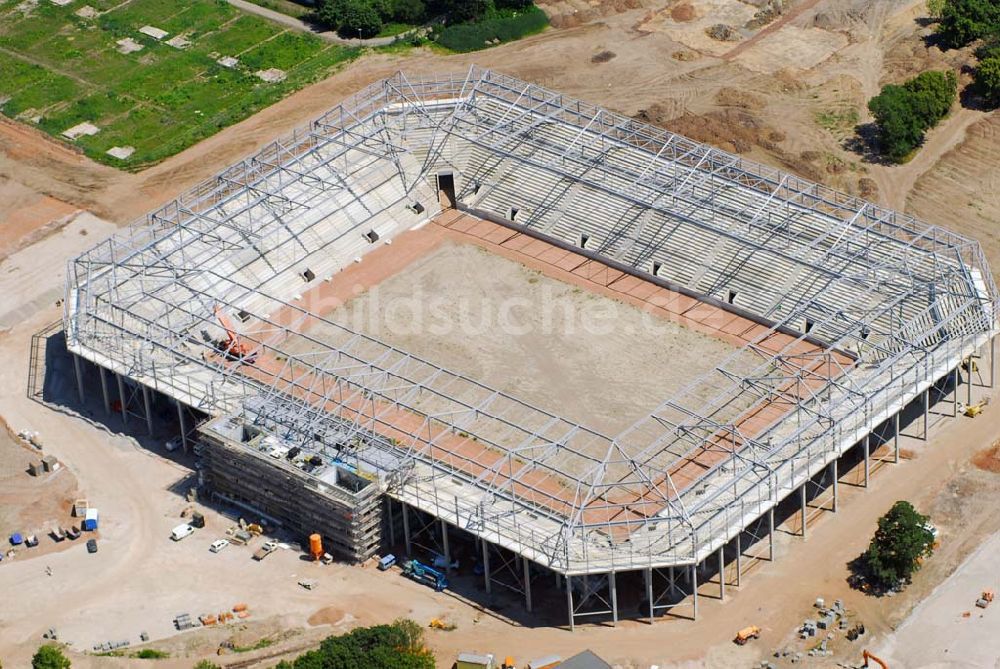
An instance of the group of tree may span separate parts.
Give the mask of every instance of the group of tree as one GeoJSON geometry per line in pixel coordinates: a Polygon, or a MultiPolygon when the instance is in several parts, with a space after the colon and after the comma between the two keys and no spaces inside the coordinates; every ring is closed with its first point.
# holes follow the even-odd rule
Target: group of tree
{"type": "Polygon", "coordinates": [[[322,642],[317,650],[309,651],[292,661],[283,661],[277,665],[278,669],[326,669],[333,667],[340,669],[434,669],[435,661],[431,652],[424,646],[422,628],[411,620],[400,619],[390,624],[356,629],[344,635],[329,637],[322,642]]]}
{"type": "Polygon", "coordinates": [[[974,71],[976,87],[986,102],[992,105],[1000,104],[1000,3],[996,0],[928,0],[930,15],[937,20],[936,34],[944,48],[961,48],[978,41],[983,41],[976,53],[978,64],[974,71]]]}
{"type": "Polygon", "coordinates": [[[913,574],[918,570],[923,559],[932,553],[935,536],[929,525],[929,518],[917,512],[910,502],[897,501],[886,514],[879,519],[876,531],[866,551],[861,555],[861,563],[866,581],[877,591],[888,591],[910,582],[913,574]]]}
{"type": "Polygon", "coordinates": [[[923,140],[926,131],[947,114],[957,95],[957,78],[954,72],[926,71],[900,85],[886,85],[879,94],[870,100],[868,106],[875,120],[882,153],[892,160],[898,162],[906,158],[923,140]]]}
{"type": "Polygon", "coordinates": [[[502,11],[524,9],[533,5],[532,0],[318,0],[313,16],[316,21],[335,29],[344,37],[354,37],[369,38],[379,34],[385,24],[390,22],[414,25],[418,25],[439,19],[448,24],[472,22],[482,20],[502,11]]]}
{"type": "Polygon", "coordinates": [[[71,665],[70,660],[66,657],[58,646],[48,644],[41,646],[36,652],[32,659],[32,669],[69,669],[71,665]]]}

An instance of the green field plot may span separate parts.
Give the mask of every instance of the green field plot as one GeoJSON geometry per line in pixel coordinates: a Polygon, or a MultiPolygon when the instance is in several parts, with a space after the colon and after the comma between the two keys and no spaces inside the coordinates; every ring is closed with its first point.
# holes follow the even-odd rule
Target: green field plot
{"type": "Polygon", "coordinates": [[[283,98],[291,92],[326,76],[359,52],[240,12],[222,0],[76,0],[63,7],[46,0],[0,0],[0,113],[24,121],[77,146],[97,161],[135,171],[165,158],[283,98]],[[99,127],[99,133],[69,141],[61,133],[84,121],[99,127]],[[287,74],[282,81],[267,84],[254,73],[276,67],[287,74]],[[125,162],[107,155],[109,148],[131,146],[135,152],[125,162]],[[138,31],[147,25],[169,33],[160,40],[138,31]],[[127,54],[118,43],[126,39],[142,47],[127,54]],[[181,36],[189,45],[177,49],[165,42],[181,36]],[[234,67],[224,67],[216,61],[227,56],[238,60],[234,67]],[[77,14],[85,6],[95,10],[90,17],[77,14]]]}

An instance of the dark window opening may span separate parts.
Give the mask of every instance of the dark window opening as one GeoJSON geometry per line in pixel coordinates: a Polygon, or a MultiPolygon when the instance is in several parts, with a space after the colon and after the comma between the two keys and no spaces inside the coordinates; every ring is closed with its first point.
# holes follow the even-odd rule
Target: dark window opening
{"type": "Polygon", "coordinates": [[[238,319],[243,323],[245,323],[250,319],[251,315],[248,311],[244,310],[240,310],[237,314],[238,319]]]}
{"type": "Polygon", "coordinates": [[[514,222],[519,212],[518,208],[511,207],[509,211],[509,215],[508,217],[510,221],[514,222]]]}
{"type": "Polygon", "coordinates": [[[374,230],[370,230],[363,235],[370,243],[374,243],[378,241],[380,237],[378,233],[374,230]]]}
{"type": "Polygon", "coordinates": [[[480,190],[481,186],[481,184],[477,181],[479,180],[474,180],[471,185],[471,189],[473,194],[478,194],[480,190]]]}
{"type": "Polygon", "coordinates": [[[662,266],[662,263],[658,261],[653,261],[652,264],[652,274],[657,276],[662,266]]]}
{"type": "Polygon", "coordinates": [[[309,282],[315,279],[315,275],[313,271],[307,268],[301,274],[304,281],[309,282]]]}
{"type": "Polygon", "coordinates": [[[440,203],[443,208],[455,208],[457,201],[455,191],[455,183],[453,174],[449,173],[442,173],[437,176],[440,203]]]}
{"type": "Polygon", "coordinates": [[[806,319],[805,322],[805,328],[804,330],[807,334],[811,332],[815,324],[814,321],[810,320],[811,319],[806,319]]]}
{"type": "Polygon", "coordinates": [[[590,238],[588,234],[581,234],[580,237],[579,246],[584,249],[586,248],[590,238]]]}
{"type": "Polygon", "coordinates": [[[734,304],[738,292],[731,290],[728,291],[727,302],[730,304],[734,304]]]}
{"type": "Polygon", "coordinates": [[[422,214],[425,210],[424,206],[419,202],[412,202],[411,209],[417,214],[422,214]]]}

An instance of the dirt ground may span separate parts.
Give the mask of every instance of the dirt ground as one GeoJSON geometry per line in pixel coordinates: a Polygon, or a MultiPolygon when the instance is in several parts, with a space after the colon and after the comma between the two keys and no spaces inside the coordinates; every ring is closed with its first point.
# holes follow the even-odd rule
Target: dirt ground
{"type": "MultiPolygon", "coordinates": [[[[729,344],[650,315],[633,306],[574,287],[475,246],[449,242],[327,315],[330,319],[366,333],[448,369],[471,377],[609,435],[618,433],[736,349],[729,344]]],[[[310,333],[322,339],[324,334],[314,327],[310,333]]]]}
{"type": "MultiPolygon", "coordinates": [[[[80,544],[46,558],[54,576],[44,577],[42,560],[18,558],[0,565],[0,591],[33,606],[0,609],[0,656],[6,666],[25,666],[43,631],[52,625],[79,650],[96,641],[136,636],[141,627],[158,639],[171,634],[170,617],[181,611],[208,611],[246,600],[255,612],[247,629],[202,630],[155,643],[207,656],[231,634],[242,644],[291,628],[293,636],[242,658],[299,648],[335,629],[411,615],[419,620],[443,614],[459,623],[455,632],[429,631],[430,642],[446,667],[456,651],[474,648],[524,657],[553,652],[567,655],[587,646],[623,666],[747,667],[775,649],[794,642],[793,630],[811,611],[814,597],[841,598],[871,632],[863,645],[885,649],[907,667],[941,661],[941,638],[955,639],[946,658],[960,661],[966,632],[978,638],[994,612],[956,622],[948,617],[968,609],[986,574],[967,567],[939,593],[963,592],[953,600],[933,599],[893,641],[891,631],[989,537],[1000,531],[995,505],[1000,476],[970,465],[971,457],[1000,438],[995,402],[980,419],[941,419],[928,442],[906,439],[912,459],[878,468],[869,490],[843,485],[841,511],[820,513],[807,541],[781,533],[776,563],[756,562],[724,602],[710,599],[707,585],[699,620],[583,627],[573,634],[520,617],[518,603],[509,600],[499,616],[481,612],[453,593],[439,594],[390,574],[342,566],[319,572],[320,589],[308,593],[294,584],[307,566],[291,551],[280,552],[262,564],[251,563],[242,548],[210,556],[206,545],[225,521],[210,510],[210,530],[176,545],[165,539],[183,504],[174,489],[191,475],[190,464],[54,412],[24,397],[29,336],[60,315],[52,304],[41,304],[0,338],[0,414],[12,424],[42,430],[78,487],[103,510],[101,552],[89,556],[80,544]],[[897,499],[910,499],[940,526],[942,545],[902,595],[875,600],[847,588],[847,563],[862,551],[878,517],[897,499]],[[739,649],[729,642],[733,632],[748,623],[763,626],[760,641],[739,649]],[[920,632],[935,624],[946,637],[920,632]],[[308,627],[309,619],[341,625],[308,627]]],[[[400,55],[374,54],[149,170],[130,175],[97,165],[35,131],[0,118],[0,255],[10,254],[59,227],[65,216],[82,208],[122,225],[318,114],[357,89],[397,70],[418,74],[465,70],[473,61],[631,115],[638,115],[745,155],[912,212],[926,221],[979,237],[996,273],[1000,267],[1000,235],[997,231],[998,114],[958,107],[932,132],[915,159],[902,166],[882,166],[852,139],[855,124],[869,121],[864,104],[883,85],[933,67],[958,67],[969,58],[965,51],[943,53],[925,40],[923,3],[915,0],[824,0],[805,2],[782,23],[727,46],[699,48],[705,27],[669,2],[560,0],[545,3],[559,29],[480,53],[443,57],[426,50],[400,55]],[[795,46],[796,61],[776,60],[788,38],[795,46]]],[[[860,665],[860,645],[844,644],[833,658],[803,662],[800,666],[860,665]]],[[[74,655],[74,667],[122,667],[128,661],[74,655]]],[[[191,659],[160,661],[164,669],[191,667],[191,659]]],[[[966,655],[962,666],[980,666],[978,655],[966,655]]],[[[723,11],[743,13],[734,0],[723,11]]]]}

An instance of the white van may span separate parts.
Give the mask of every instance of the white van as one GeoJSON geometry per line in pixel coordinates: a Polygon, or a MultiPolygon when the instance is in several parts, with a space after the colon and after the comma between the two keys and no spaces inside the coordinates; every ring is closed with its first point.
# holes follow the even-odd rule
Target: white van
{"type": "Polygon", "coordinates": [[[179,541],[194,533],[194,528],[189,524],[181,524],[174,528],[171,533],[171,539],[175,541],[179,541]]]}

